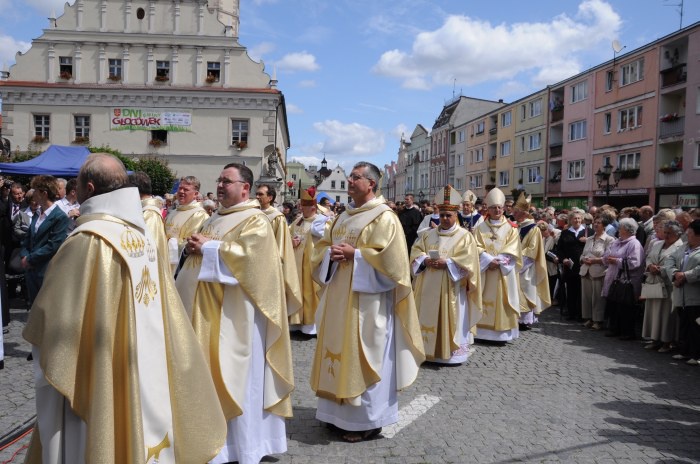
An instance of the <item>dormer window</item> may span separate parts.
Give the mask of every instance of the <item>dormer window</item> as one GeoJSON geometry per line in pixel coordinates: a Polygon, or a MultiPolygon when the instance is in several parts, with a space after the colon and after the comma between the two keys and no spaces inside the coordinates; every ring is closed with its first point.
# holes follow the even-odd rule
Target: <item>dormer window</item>
{"type": "Polygon", "coordinates": [[[73,62],[72,57],[68,56],[59,56],[59,74],[62,79],[70,79],[73,74],[73,62]]]}

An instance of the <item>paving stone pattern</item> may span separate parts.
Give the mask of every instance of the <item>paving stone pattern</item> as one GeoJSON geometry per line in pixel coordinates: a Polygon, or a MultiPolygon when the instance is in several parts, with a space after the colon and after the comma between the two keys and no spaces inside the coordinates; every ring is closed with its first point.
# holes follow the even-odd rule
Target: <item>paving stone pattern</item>
{"type": "MultiPolygon", "coordinates": [[[[386,430],[392,436],[355,444],[346,443],[315,419],[315,399],[309,387],[308,378],[315,341],[293,333],[292,340],[297,387],[293,397],[294,416],[288,423],[288,453],[265,458],[265,462],[294,463],[540,463],[556,462],[577,463],[700,463],[700,368],[672,360],[670,355],[643,349],[639,341],[622,341],[605,337],[576,323],[560,320],[557,310],[549,310],[542,315],[542,322],[515,341],[504,346],[476,344],[468,364],[461,366],[424,365],[416,383],[400,395],[402,427],[386,430]]],[[[6,340],[6,369],[0,372],[0,435],[4,435],[31,418],[34,412],[31,364],[24,360],[30,347],[18,337],[24,322],[16,319],[6,340]]],[[[0,462],[9,459],[18,446],[28,443],[28,438],[0,454],[0,462]]],[[[22,451],[13,462],[22,462],[22,451]]]]}

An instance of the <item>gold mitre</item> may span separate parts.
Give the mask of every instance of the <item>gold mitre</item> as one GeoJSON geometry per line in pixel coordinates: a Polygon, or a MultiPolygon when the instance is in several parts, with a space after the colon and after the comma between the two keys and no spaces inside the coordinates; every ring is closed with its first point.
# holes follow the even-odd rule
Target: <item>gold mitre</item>
{"type": "Polygon", "coordinates": [[[501,190],[497,188],[492,188],[486,196],[484,200],[487,206],[504,206],[505,202],[505,195],[501,190]]]}
{"type": "Polygon", "coordinates": [[[525,196],[525,192],[521,191],[520,195],[517,201],[514,205],[514,207],[521,211],[530,213],[529,212],[532,201],[532,195],[525,196]]]}
{"type": "Polygon", "coordinates": [[[476,201],[477,197],[471,190],[467,190],[464,194],[462,200],[464,202],[469,202],[473,205],[476,201]]]}
{"type": "Polygon", "coordinates": [[[313,206],[317,204],[316,197],[316,186],[312,186],[307,189],[302,189],[300,193],[301,193],[300,198],[302,206],[313,206]]]}
{"type": "Polygon", "coordinates": [[[462,202],[462,198],[458,191],[454,189],[451,185],[447,185],[443,190],[438,192],[438,193],[435,197],[434,201],[440,211],[458,211],[462,202]]]}

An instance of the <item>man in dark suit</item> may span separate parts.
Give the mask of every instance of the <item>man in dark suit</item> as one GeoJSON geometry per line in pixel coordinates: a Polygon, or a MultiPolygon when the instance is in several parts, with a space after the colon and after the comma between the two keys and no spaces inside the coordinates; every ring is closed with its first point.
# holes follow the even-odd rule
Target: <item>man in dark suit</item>
{"type": "Polygon", "coordinates": [[[423,218],[419,208],[414,203],[414,196],[408,193],[405,197],[404,209],[398,213],[400,223],[401,223],[405,236],[409,254],[412,246],[417,237],[417,230],[423,218]]]}
{"type": "Polygon", "coordinates": [[[22,265],[25,270],[25,274],[30,306],[42,285],[44,274],[49,262],[66,238],[70,220],[62,210],[54,202],[58,199],[59,191],[59,184],[53,176],[38,175],[32,179],[31,186],[34,190],[34,196],[41,209],[41,214],[33,215],[29,230],[23,241],[20,255],[22,259],[22,265]]]}

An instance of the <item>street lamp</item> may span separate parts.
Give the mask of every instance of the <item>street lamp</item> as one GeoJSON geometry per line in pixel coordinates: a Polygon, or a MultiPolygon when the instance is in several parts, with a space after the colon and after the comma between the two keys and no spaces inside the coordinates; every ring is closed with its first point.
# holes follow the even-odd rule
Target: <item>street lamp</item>
{"type": "Polygon", "coordinates": [[[423,191],[421,189],[418,194],[419,203],[423,201],[424,197],[425,196],[423,191]]]}
{"type": "Polygon", "coordinates": [[[610,164],[609,159],[606,159],[606,164],[599,168],[595,175],[597,182],[599,188],[605,190],[605,201],[608,205],[610,192],[616,188],[620,180],[622,172],[618,167],[613,173],[613,166],[610,164]],[[613,182],[611,185],[610,179],[612,173],[613,182]]]}

